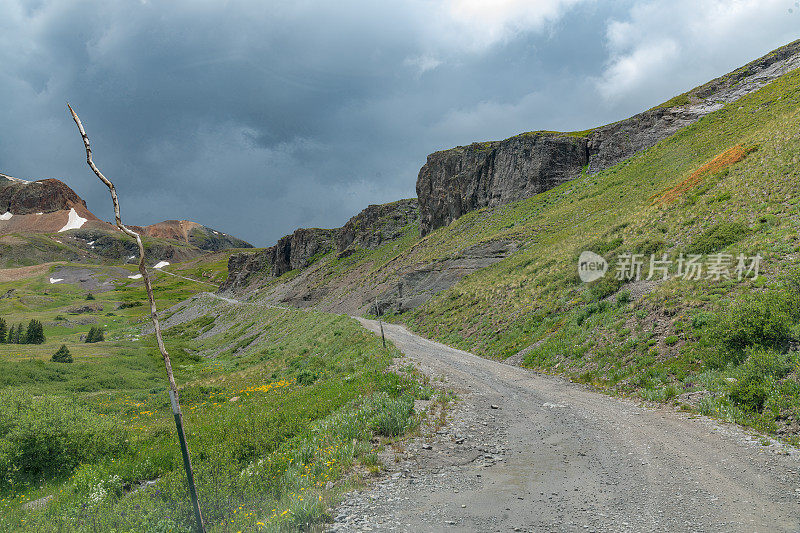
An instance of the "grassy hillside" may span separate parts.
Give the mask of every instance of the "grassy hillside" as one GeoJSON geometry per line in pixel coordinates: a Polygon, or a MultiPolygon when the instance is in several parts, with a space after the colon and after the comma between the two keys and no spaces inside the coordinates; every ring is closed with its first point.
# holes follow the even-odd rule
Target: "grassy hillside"
{"type": "Polygon", "coordinates": [[[436,249],[468,240],[508,237],[527,243],[522,251],[494,266],[473,275],[403,318],[419,332],[491,358],[506,358],[530,346],[523,363],[533,368],[564,373],[580,380],[625,391],[639,390],[645,398],[664,400],[677,396],[701,411],[754,424],[766,430],[784,430],[796,436],[800,402],[796,352],[786,353],[797,337],[797,276],[800,218],[800,73],[795,72],[703,119],[629,161],[601,173],[583,177],[523,202],[466,215],[428,237],[436,249]],[[614,280],[614,257],[623,252],[644,254],[646,275],[650,254],[667,254],[675,261],[681,253],[711,254],[717,252],[763,256],[759,279],[673,279],[662,282],[625,283],[614,280]],[[582,250],[596,251],[611,261],[610,272],[601,280],[586,285],[578,279],[577,258],[582,250]]]}
{"type": "Polygon", "coordinates": [[[473,274],[416,309],[393,318],[428,336],[486,357],[504,359],[514,355],[530,368],[565,374],[590,384],[659,401],[676,401],[684,407],[746,423],[796,439],[800,428],[796,352],[790,351],[797,339],[798,265],[800,214],[800,73],[794,72],[706,117],[624,163],[594,175],[586,175],[522,202],[472,212],[420,240],[409,226],[406,238],[341,260],[330,253],[308,269],[267,282],[260,292],[273,302],[299,281],[322,296],[316,305],[322,309],[365,302],[365,294],[380,294],[396,285],[403,274],[434,262],[454,258],[481,243],[504,240],[519,243],[521,249],[501,262],[473,274]],[[700,254],[705,263],[716,251],[731,255],[733,271],[737,254],[762,255],[759,278],[646,280],[650,257],[668,253],[673,277],[681,254],[700,254]],[[578,257],[584,249],[599,253],[612,263],[604,279],[585,285],[577,273],[578,257]],[[615,258],[622,253],[641,253],[644,260],[642,280],[634,283],[615,280],[615,258]]]}
{"type": "MultiPolygon", "coordinates": [[[[415,423],[413,400],[434,393],[410,375],[384,372],[397,352],[383,349],[378,339],[347,317],[303,311],[228,304],[205,294],[190,298],[209,286],[157,272],[156,289],[162,310],[181,301],[185,303],[165,312],[165,339],[181,391],[187,433],[209,531],[277,531],[319,521],[341,493],[380,468],[377,452],[415,423]]],[[[80,265],[93,280],[114,279],[114,289],[90,293],[66,281],[53,284],[48,279],[64,265],[51,265],[45,272],[0,284],[0,315],[11,325],[37,319],[44,323],[45,344],[0,344],[0,531],[191,531],[191,512],[167,394],[163,364],[151,336],[140,336],[147,312],[140,280],[133,280],[111,267],[80,265]],[[81,341],[92,325],[105,328],[105,342],[87,344],[81,341]],[[75,362],[62,364],[49,359],[65,343],[75,362]]],[[[170,266],[175,274],[216,279],[225,254],[209,261],[170,266]]]]}

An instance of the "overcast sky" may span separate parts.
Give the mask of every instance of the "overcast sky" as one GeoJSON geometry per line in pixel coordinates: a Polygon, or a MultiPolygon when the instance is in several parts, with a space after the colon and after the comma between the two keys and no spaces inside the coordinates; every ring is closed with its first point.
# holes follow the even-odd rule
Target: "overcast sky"
{"type": "Polygon", "coordinates": [[[84,0],[32,1],[0,0],[0,172],[24,179],[59,177],[79,193],[98,217],[112,217],[107,192],[86,167],[82,145],[64,104],[69,101],[80,115],[93,142],[96,162],[120,190],[124,221],[143,225],[166,219],[192,219],[263,246],[298,227],[336,227],[368,205],[415,196],[416,175],[430,152],[476,141],[502,139],[527,130],[580,130],[630,116],[800,37],[800,7],[792,0],[704,1],[700,0],[630,1],[554,0],[290,0],[214,1],[192,0],[84,0]]]}

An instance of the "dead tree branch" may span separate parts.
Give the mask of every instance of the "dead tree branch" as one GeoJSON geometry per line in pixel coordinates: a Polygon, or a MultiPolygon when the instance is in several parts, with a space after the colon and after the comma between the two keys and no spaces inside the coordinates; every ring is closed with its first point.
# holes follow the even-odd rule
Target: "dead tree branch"
{"type": "Polygon", "coordinates": [[[164,344],[157,312],[157,308],[149,275],[145,263],[145,252],[140,235],[125,226],[121,220],[119,200],[113,183],[103,175],[93,161],[89,139],[79,118],[71,106],[67,104],[69,110],[82,138],[85,147],[87,163],[93,172],[109,189],[113,204],[116,226],[123,232],[136,240],[139,252],[139,260],[138,267],[143,279],[150,305],[150,315],[153,326],[158,347],[164,362],[169,383],[171,404],[182,449],[183,458],[198,531],[205,533],[205,529],[197,495],[193,472],[184,430],[182,412],[180,406],[178,392],[173,373],[170,358],[164,344]]]}

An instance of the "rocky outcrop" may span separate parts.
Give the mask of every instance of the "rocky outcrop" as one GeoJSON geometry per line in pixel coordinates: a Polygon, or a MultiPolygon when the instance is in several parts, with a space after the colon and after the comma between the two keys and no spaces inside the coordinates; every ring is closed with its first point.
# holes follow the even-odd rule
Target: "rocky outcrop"
{"type": "Polygon", "coordinates": [[[374,303],[365,300],[362,305],[368,305],[372,314],[401,313],[414,309],[431,299],[434,295],[453,286],[464,277],[476,271],[495,264],[515,252],[520,244],[510,240],[500,240],[481,243],[463,250],[455,257],[433,262],[416,268],[402,275],[395,286],[377,297],[374,303]]]}
{"type": "Polygon", "coordinates": [[[336,245],[337,252],[340,257],[348,256],[358,249],[373,249],[385,242],[396,240],[402,233],[405,227],[419,221],[419,206],[416,199],[407,199],[387,204],[371,205],[352,218],[338,231],[336,245]]]}
{"type": "Polygon", "coordinates": [[[275,247],[275,254],[272,274],[277,277],[289,271],[308,266],[316,256],[325,254],[334,249],[337,230],[332,229],[306,228],[300,228],[293,233],[280,239],[275,247]]]}
{"type": "Polygon", "coordinates": [[[301,228],[289,235],[282,237],[275,245],[257,252],[234,254],[230,257],[228,267],[228,280],[221,286],[220,291],[238,290],[246,286],[256,277],[278,277],[290,271],[307,267],[318,257],[335,251],[339,257],[345,257],[360,249],[373,249],[400,236],[409,224],[416,224],[419,218],[416,200],[411,199],[380,205],[371,205],[346,223],[343,227],[334,229],[301,228]]]}
{"type": "MultiPolygon", "coordinates": [[[[270,270],[272,257],[270,253],[266,253],[269,249],[255,253],[244,253],[232,254],[228,262],[228,276],[220,290],[225,290],[236,289],[247,286],[250,280],[255,276],[259,274],[271,274],[270,270]]],[[[272,249],[274,255],[274,246],[272,249]]]]}
{"type": "Polygon", "coordinates": [[[228,266],[228,277],[225,283],[220,287],[220,291],[236,290],[245,286],[256,276],[271,278],[280,276],[292,270],[307,267],[318,254],[323,255],[333,250],[335,246],[337,229],[300,228],[290,235],[282,237],[277,244],[254,253],[242,253],[230,255],[228,266]]]}
{"type": "Polygon", "coordinates": [[[480,208],[505,204],[543,192],[577,176],[588,161],[585,138],[542,132],[520,135],[500,142],[478,143],[431,154],[419,174],[416,186],[421,215],[421,232],[423,236],[432,230],[445,225],[468,212],[480,208]]]}
{"type": "Polygon", "coordinates": [[[652,146],[675,133],[680,129],[694,122],[711,111],[711,107],[719,108],[720,106],[669,107],[652,109],[616,123],[598,128],[587,135],[585,139],[588,163],[587,172],[594,173],[609,168],[652,146]]]}
{"type": "Polygon", "coordinates": [[[594,173],[615,165],[652,146],[706,115],[762,87],[785,73],[800,67],[800,41],[795,41],[726,75],[707,83],[654,108],[624,120],[588,131],[572,133],[538,132],[520,135],[503,141],[480,143],[431,154],[418,175],[417,186],[421,215],[421,232],[423,236],[470,211],[525,199],[579,176],[585,167],[587,172],[594,173]]]}

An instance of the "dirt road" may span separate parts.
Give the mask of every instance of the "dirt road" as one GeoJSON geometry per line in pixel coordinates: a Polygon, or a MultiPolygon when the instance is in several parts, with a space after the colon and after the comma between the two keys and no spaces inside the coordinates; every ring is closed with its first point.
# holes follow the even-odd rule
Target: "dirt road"
{"type": "MultiPolygon", "coordinates": [[[[502,363],[488,360],[415,336],[399,325],[384,325],[388,339],[432,376],[442,376],[461,398],[451,424],[424,442],[413,444],[391,465],[388,478],[363,492],[353,493],[337,511],[333,531],[662,531],[751,532],[800,531],[800,457],[796,451],[774,444],[766,446],[739,428],[667,409],[642,408],[634,402],[605,396],[559,378],[544,376],[502,363]]],[[[377,322],[360,320],[369,329],[377,332],[377,322]]]]}

